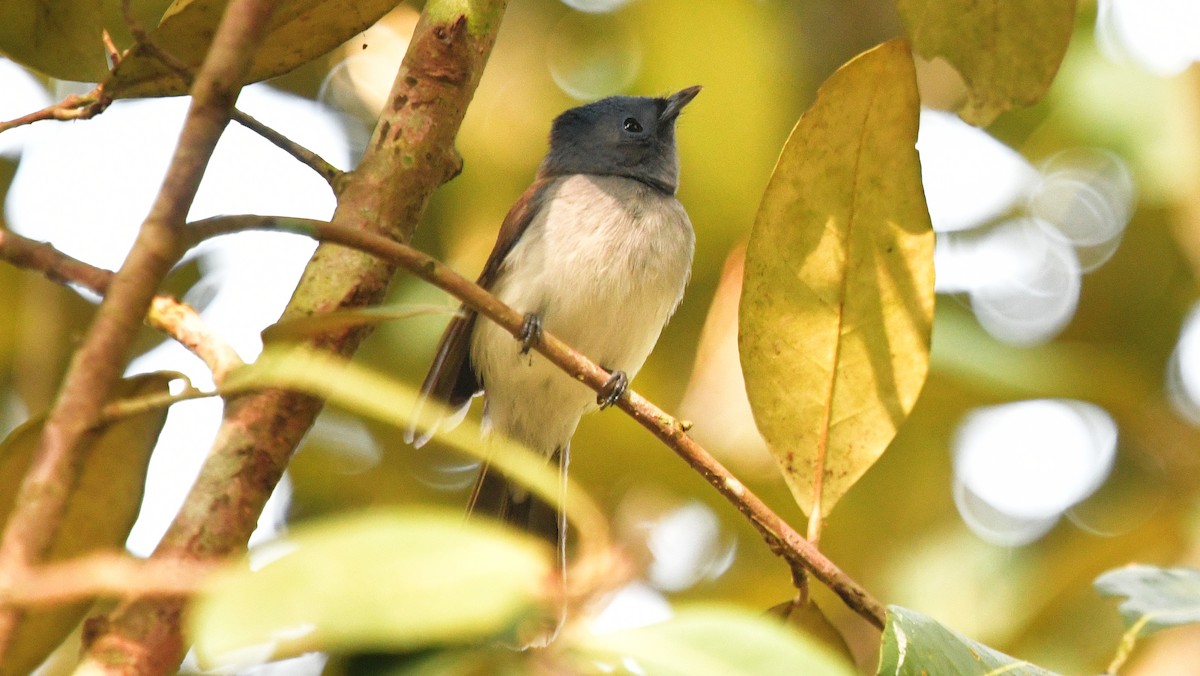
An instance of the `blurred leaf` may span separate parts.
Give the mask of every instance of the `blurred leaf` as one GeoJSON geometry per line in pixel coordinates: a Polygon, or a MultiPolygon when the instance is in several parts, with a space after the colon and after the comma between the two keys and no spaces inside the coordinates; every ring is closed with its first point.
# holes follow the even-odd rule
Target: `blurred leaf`
{"type": "Polygon", "coordinates": [[[923,676],[930,674],[954,674],[958,676],[982,676],[1001,673],[1007,676],[1053,676],[1052,672],[1006,655],[965,637],[914,611],[897,606],[888,606],[888,617],[883,636],[878,675],[923,676]]]}
{"type": "Polygon", "coordinates": [[[1132,565],[1106,572],[1095,580],[1094,586],[1102,596],[1125,597],[1118,607],[1127,628],[1137,628],[1139,635],[1146,635],[1168,627],[1200,622],[1200,570],[1185,568],[1166,569],[1148,565],[1132,565]]]}
{"type": "Polygon", "coordinates": [[[779,603],[768,611],[781,619],[786,623],[825,647],[833,654],[840,655],[849,663],[853,663],[854,657],[843,637],[818,606],[815,600],[810,598],[807,603],[797,605],[794,600],[779,603]]]}
{"type": "Polygon", "coordinates": [[[193,605],[187,622],[197,655],[204,665],[234,665],[318,650],[336,652],[379,650],[412,650],[449,643],[466,643],[510,636],[528,623],[546,619],[554,596],[553,551],[537,539],[483,520],[464,521],[462,513],[417,509],[383,511],[336,518],[299,527],[278,546],[282,554],[255,572],[245,568],[221,574],[193,605]]]}
{"type": "MultiPolygon", "coordinates": [[[[100,81],[109,71],[106,51],[102,41],[102,31],[107,29],[119,47],[128,47],[133,42],[120,11],[121,0],[5,0],[0,6],[0,52],[17,62],[56,78],[78,81],[100,81]]],[[[139,21],[154,26],[171,0],[132,0],[131,11],[139,21]]]]}
{"type": "Polygon", "coordinates": [[[545,651],[518,651],[496,644],[463,648],[449,648],[440,647],[414,653],[400,655],[371,653],[350,656],[340,659],[335,656],[328,662],[321,676],[527,676],[532,673],[555,673],[554,669],[537,671],[537,661],[546,655],[545,651]]]}
{"type": "MultiPolygon", "coordinates": [[[[398,4],[400,0],[285,0],[274,11],[265,37],[257,53],[246,82],[255,82],[283,74],[331,50],[370,26],[398,4]]],[[[149,39],[195,72],[203,60],[229,0],[176,0],[166,12],[160,25],[149,33],[149,39]]],[[[183,95],[190,87],[185,80],[165,65],[148,49],[136,45],[104,81],[105,91],[114,98],[183,95]]]]}
{"type": "Polygon", "coordinates": [[[813,676],[857,674],[853,665],[810,638],[791,630],[776,620],[731,607],[697,605],[682,608],[671,618],[663,622],[638,628],[584,637],[575,645],[590,657],[617,668],[631,660],[639,669],[632,673],[690,676],[756,676],[804,674],[813,676]]]}
{"type": "MultiPolygon", "coordinates": [[[[161,409],[125,418],[108,426],[91,439],[79,483],[69,499],[63,519],[47,557],[48,561],[68,559],[97,549],[122,548],[140,508],[150,455],[165,422],[167,410],[161,409]]],[[[0,676],[14,676],[26,674],[39,664],[68,636],[91,605],[90,600],[77,603],[25,611],[0,668],[0,676]]],[[[19,487],[36,453],[45,419],[41,415],[13,431],[0,445],[0,523],[6,522],[13,508],[19,487]]],[[[173,373],[153,373],[123,380],[118,386],[115,398],[129,398],[168,393],[168,383],[180,376],[173,373]]]]}
{"type": "Polygon", "coordinates": [[[374,325],[383,322],[437,314],[453,315],[457,310],[446,306],[420,305],[395,307],[379,306],[341,310],[324,314],[306,316],[280,322],[268,327],[262,334],[263,341],[293,341],[330,331],[342,330],[374,325]]]}
{"type": "MultiPolygon", "coordinates": [[[[225,394],[268,387],[277,387],[305,392],[322,398],[349,411],[404,429],[417,410],[418,392],[410,385],[392,380],[359,365],[309,350],[275,347],[265,350],[255,363],[237,370],[228,377],[220,390],[225,394]]],[[[486,461],[505,475],[512,478],[552,505],[561,506],[579,534],[580,557],[608,550],[608,526],[600,510],[581,488],[570,481],[564,496],[556,469],[549,467],[544,458],[497,435],[483,442],[478,424],[468,419],[453,429],[442,433],[438,437],[441,441],[471,457],[486,461]]],[[[430,416],[417,421],[419,430],[424,432],[433,420],[446,414],[433,402],[424,402],[424,409],[430,416]]]]}
{"type": "Polygon", "coordinates": [[[811,518],[823,518],[884,451],[913,406],[927,375],[933,307],[933,235],[923,195],[916,149],[918,102],[912,61],[906,43],[895,40],[863,54],[832,75],[791,134],[764,195],[748,247],[739,322],[741,359],[755,420],[780,465],[797,502],[811,518]]]}
{"type": "Polygon", "coordinates": [[[1051,84],[1063,59],[1072,34],[1076,5],[1076,0],[1006,0],[1002,2],[979,2],[975,0],[897,0],[896,5],[915,51],[927,59],[944,58],[960,73],[969,88],[968,101],[960,111],[962,118],[978,126],[988,126],[1001,112],[1038,101],[1051,84]]]}

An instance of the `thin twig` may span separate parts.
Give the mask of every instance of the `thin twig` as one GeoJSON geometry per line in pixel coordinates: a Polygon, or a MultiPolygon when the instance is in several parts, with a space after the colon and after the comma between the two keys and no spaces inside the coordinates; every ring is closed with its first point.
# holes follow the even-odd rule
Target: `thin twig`
{"type": "Polygon", "coordinates": [[[243,111],[235,108],[233,112],[233,120],[256,133],[283,150],[302,163],[310,167],[324,178],[331,187],[337,188],[337,181],[344,173],[314,152],[302,146],[280,133],[269,127],[243,111]]]}
{"type": "Polygon", "coordinates": [[[180,596],[193,594],[210,575],[223,567],[220,563],[175,559],[140,560],[119,553],[95,553],[68,560],[40,565],[21,571],[8,586],[0,588],[0,606],[21,606],[54,605],[98,598],[115,598],[147,595],[162,596],[180,596]]]}
{"type": "MultiPolygon", "coordinates": [[[[321,175],[332,187],[336,187],[336,181],[343,173],[316,153],[304,147],[235,107],[231,119],[263,137],[321,175]]],[[[125,21],[137,44],[186,82],[190,83],[195,74],[186,64],[156,42],[133,15],[130,0],[122,0],[122,9],[125,21]]]]}
{"type": "MultiPolygon", "coordinates": [[[[156,288],[184,251],[179,234],[215,146],[228,123],[230,112],[274,9],[276,0],[234,0],[227,8],[192,90],[192,102],[163,184],[124,265],[113,278],[108,291],[81,346],[75,352],[57,398],[47,418],[37,452],[21,487],[0,542],[0,587],[44,557],[55,540],[69,498],[78,481],[84,461],[81,441],[95,422],[127,362],[139,326],[150,307],[156,288]]],[[[16,608],[0,609],[0,655],[6,653],[21,614],[16,608]]]]}
{"type": "MultiPolygon", "coordinates": [[[[800,566],[837,593],[850,608],[882,630],[887,613],[882,605],[771,509],[684,431],[680,422],[631,389],[616,404],[679,455],[723,495],[755,526],[771,549],[793,566],[800,566]]],[[[432,257],[408,246],[371,233],[347,229],[330,223],[301,219],[242,216],[208,219],[191,224],[191,237],[209,237],[250,228],[278,228],[310,235],[323,242],[332,242],[375,255],[401,267],[459,299],[519,339],[525,318],[493,295],[432,257]]],[[[599,392],[608,382],[608,372],[549,333],[544,333],[542,339],[533,347],[572,377],[599,392]]]]}
{"type": "MultiPolygon", "coordinates": [[[[221,337],[211,330],[194,308],[170,296],[158,295],[153,299],[146,320],[150,326],[174,339],[202,360],[212,373],[214,383],[220,386],[230,371],[244,364],[237,352],[221,337]]],[[[102,296],[106,293],[113,277],[113,273],[68,256],[51,245],[29,239],[0,227],[0,258],[15,266],[40,272],[55,283],[78,285],[102,296]]]]}
{"type": "Polygon", "coordinates": [[[112,100],[104,92],[101,84],[85,95],[71,95],[52,105],[40,110],[11,120],[0,122],[0,133],[13,128],[44,120],[74,120],[89,119],[101,113],[111,104],[112,100]]]}

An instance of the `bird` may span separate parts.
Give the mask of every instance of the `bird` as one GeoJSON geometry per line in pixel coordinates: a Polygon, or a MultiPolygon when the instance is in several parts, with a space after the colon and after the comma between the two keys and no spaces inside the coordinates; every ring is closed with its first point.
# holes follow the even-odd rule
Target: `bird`
{"type": "MultiPolygon", "coordinates": [[[[695,246],[695,233],[685,208],[676,197],[680,168],[674,132],[679,114],[699,93],[701,86],[692,86],[665,97],[612,96],[566,110],[552,121],[548,149],[533,181],[508,211],[477,283],[525,317],[519,339],[464,305],[446,327],[421,390],[421,401],[438,400],[456,412],[447,418],[459,421],[474,397],[483,394],[485,426],[529,448],[566,470],[570,442],[583,414],[615,404],[644,363],[683,296],[689,277],[695,246]],[[598,395],[532,350],[544,330],[549,332],[608,370],[610,378],[598,395]]],[[[554,541],[564,536],[561,514],[484,465],[468,507],[554,541]]],[[[420,445],[429,437],[418,439],[410,428],[409,439],[420,445]]]]}

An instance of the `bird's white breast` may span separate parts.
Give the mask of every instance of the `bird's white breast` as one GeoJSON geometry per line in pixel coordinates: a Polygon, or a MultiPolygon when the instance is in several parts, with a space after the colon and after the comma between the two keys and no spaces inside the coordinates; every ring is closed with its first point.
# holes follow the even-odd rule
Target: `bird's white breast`
{"type": "MultiPolygon", "coordinates": [[[[645,361],[666,322],[679,303],[688,277],[694,249],[694,233],[681,203],[634,180],[619,177],[576,175],[558,179],[548,190],[542,208],[509,253],[491,291],[519,312],[540,314],[545,329],[609,370],[622,370],[632,378],[645,361]]],[[[489,321],[476,325],[471,358],[484,384],[489,419],[496,429],[547,454],[568,442],[582,413],[595,405],[595,394],[533,353],[521,357],[519,342],[489,321]]]]}

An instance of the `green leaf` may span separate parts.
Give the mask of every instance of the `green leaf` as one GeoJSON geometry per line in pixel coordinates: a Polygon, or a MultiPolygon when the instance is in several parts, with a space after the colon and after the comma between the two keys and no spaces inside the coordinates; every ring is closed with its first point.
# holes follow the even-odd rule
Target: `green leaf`
{"type": "Polygon", "coordinates": [[[555,579],[552,548],[533,537],[482,520],[464,521],[461,512],[414,510],[388,510],[332,519],[299,527],[277,545],[283,554],[254,572],[243,567],[219,575],[190,608],[188,625],[198,658],[206,665],[234,665],[314,651],[410,651],[437,645],[467,643],[508,637],[550,617],[555,579]]]}
{"type": "MultiPolygon", "coordinates": [[[[254,82],[283,74],[329,51],[366,29],[398,4],[400,0],[287,0],[281,2],[273,14],[266,35],[257,53],[245,83],[254,82]]],[[[165,13],[161,22],[149,35],[150,41],[166,50],[194,73],[203,60],[229,0],[176,0],[165,13]]],[[[188,83],[144,47],[137,46],[121,61],[104,82],[105,91],[114,98],[183,95],[189,90],[188,83]]]]}
{"type": "Polygon", "coordinates": [[[957,676],[986,676],[997,674],[1008,676],[1051,676],[1055,673],[1011,657],[965,637],[947,628],[928,617],[914,611],[897,606],[889,606],[887,621],[884,632],[878,676],[926,676],[932,674],[953,674],[957,676]]]}
{"type": "MultiPolygon", "coordinates": [[[[347,410],[405,430],[418,409],[418,393],[414,388],[357,365],[315,351],[282,346],[271,346],[266,349],[256,362],[231,373],[221,388],[222,394],[272,387],[296,390],[318,396],[347,410]]],[[[469,419],[453,429],[438,435],[440,441],[470,456],[490,463],[492,467],[525,486],[551,505],[561,505],[579,536],[579,556],[598,554],[608,549],[608,526],[603,514],[591,499],[570,479],[564,496],[556,467],[552,469],[543,457],[495,434],[484,443],[479,425],[469,419]]],[[[448,413],[434,402],[425,402],[417,427],[423,432],[448,413]]]]}
{"type": "Polygon", "coordinates": [[[1127,628],[1137,628],[1140,635],[1146,635],[1165,628],[1200,622],[1200,570],[1185,568],[1174,568],[1168,569],[1147,565],[1133,565],[1106,572],[1096,579],[1094,584],[1100,595],[1126,598],[1118,607],[1127,628]]]}
{"type": "Polygon", "coordinates": [[[274,324],[263,331],[262,337],[265,342],[274,341],[293,341],[328,332],[370,326],[388,321],[407,319],[423,315],[446,314],[454,314],[456,310],[443,306],[431,306],[406,306],[398,307],[376,306],[348,309],[322,314],[299,317],[274,324]]]}
{"type": "MultiPolygon", "coordinates": [[[[104,428],[90,442],[79,483],[69,499],[63,519],[47,557],[48,561],[63,560],[100,549],[122,548],[140,509],[149,459],[166,419],[167,410],[159,409],[122,419],[104,428]]],[[[0,676],[26,675],[45,659],[78,623],[91,605],[91,600],[78,603],[32,609],[25,612],[0,665],[0,676]]],[[[36,453],[45,419],[42,415],[17,428],[0,445],[0,525],[6,521],[13,508],[20,485],[36,453]]],[[[115,399],[167,394],[169,382],[181,376],[173,373],[154,373],[126,379],[118,385],[115,399]]]]}
{"type": "Polygon", "coordinates": [[[696,605],[682,608],[671,618],[663,622],[639,628],[577,638],[574,647],[591,660],[614,668],[623,667],[630,671],[658,676],[757,676],[805,674],[810,676],[841,675],[849,676],[857,673],[853,666],[812,639],[788,628],[779,621],[732,607],[696,605]],[[627,666],[631,660],[636,666],[636,672],[627,666]]]}
{"type": "Polygon", "coordinates": [[[798,504],[818,523],[885,450],[914,404],[927,376],[934,300],[933,235],[923,193],[915,144],[919,109],[913,65],[906,43],[894,40],[857,57],[834,74],[821,89],[812,108],[801,117],[786,144],[762,200],[748,246],[739,317],[739,345],[748,394],[756,422],[779,464],[798,504]]]}
{"type": "Polygon", "coordinates": [[[960,73],[968,86],[968,100],[959,113],[966,121],[979,126],[990,124],[999,114],[1015,107],[1031,104],[1041,98],[1052,82],[1064,57],[1072,33],[1076,8],[1076,0],[1005,0],[1001,2],[980,2],[976,0],[897,0],[896,5],[915,51],[927,59],[942,57],[960,73]]]}
{"type": "MultiPolygon", "coordinates": [[[[100,81],[109,71],[106,51],[102,39],[102,31],[107,30],[118,47],[128,48],[133,42],[121,13],[121,0],[4,0],[0,5],[0,52],[14,61],[56,78],[79,81],[100,81]]],[[[133,15],[145,25],[155,26],[171,0],[132,0],[131,7],[133,15]]]]}

